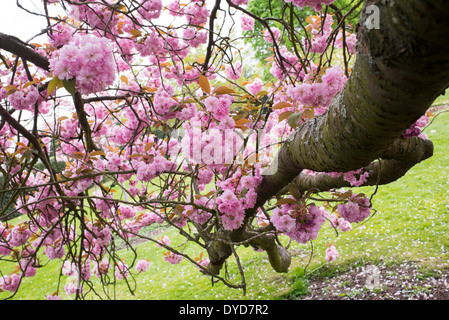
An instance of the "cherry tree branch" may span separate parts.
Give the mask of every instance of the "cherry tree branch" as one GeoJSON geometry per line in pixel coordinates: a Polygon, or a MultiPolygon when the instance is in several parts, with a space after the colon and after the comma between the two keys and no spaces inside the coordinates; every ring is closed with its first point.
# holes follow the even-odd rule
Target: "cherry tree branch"
{"type": "Polygon", "coordinates": [[[34,50],[32,46],[13,36],[5,34],[0,32],[0,48],[18,56],[32,63],[42,69],[50,72],[49,66],[49,62],[47,58],[41,55],[34,50]]]}
{"type": "Polygon", "coordinates": [[[217,11],[219,10],[220,6],[221,0],[216,0],[213,8],[210,15],[209,20],[209,32],[208,37],[209,37],[206,51],[206,55],[205,60],[203,64],[203,74],[205,74],[209,67],[209,62],[212,55],[213,47],[215,43],[213,38],[214,34],[214,23],[217,17],[217,11]]]}
{"type": "MultiPolygon", "coordinates": [[[[380,160],[372,162],[367,166],[362,168],[362,172],[369,172],[368,179],[360,186],[372,186],[388,184],[397,180],[403,176],[413,167],[417,164],[429,158],[433,155],[433,143],[429,140],[424,140],[416,137],[405,140],[400,138],[395,141],[389,149],[385,151],[380,160]]],[[[345,187],[351,187],[351,183],[344,179],[343,175],[336,177],[323,173],[312,175],[304,173],[300,173],[294,180],[278,194],[287,193],[291,184],[299,191],[303,193],[309,190],[314,190],[318,192],[324,192],[333,189],[345,187]]]]}

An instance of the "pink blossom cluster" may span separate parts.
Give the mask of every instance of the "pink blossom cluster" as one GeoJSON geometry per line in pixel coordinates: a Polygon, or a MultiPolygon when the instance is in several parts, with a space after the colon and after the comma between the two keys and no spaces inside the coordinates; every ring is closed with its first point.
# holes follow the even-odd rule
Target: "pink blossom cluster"
{"type": "Polygon", "coordinates": [[[32,233],[30,229],[27,224],[21,224],[16,226],[12,226],[6,225],[5,227],[1,221],[0,223],[0,236],[1,234],[0,243],[0,252],[2,255],[6,255],[10,253],[12,248],[18,247],[24,245],[28,240],[31,237],[32,233]]]}
{"type": "Polygon", "coordinates": [[[335,246],[336,245],[330,245],[325,251],[325,259],[330,262],[332,262],[336,260],[340,255],[340,254],[337,250],[335,246]]]}
{"type": "MultiPolygon", "coordinates": [[[[116,27],[119,21],[118,15],[113,12],[110,7],[99,3],[86,3],[83,1],[72,1],[70,16],[75,19],[79,21],[85,21],[91,28],[96,29],[103,30],[107,29],[111,30],[116,27]]],[[[98,35],[104,35],[104,33],[98,32],[98,35]]]]}
{"type": "Polygon", "coordinates": [[[222,213],[221,218],[223,226],[227,230],[231,230],[238,229],[242,225],[244,218],[244,209],[242,204],[234,193],[230,190],[225,190],[217,199],[218,210],[222,213]]]}
{"type": "Polygon", "coordinates": [[[210,13],[210,11],[207,7],[205,1],[201,0],[194,0],[189,2],[189,5],[184,8],[185,15],[189,24],[192,25],[200,26],[204,24],[208,21],[210,13]]]}
{"type": "Polygon", "coordinates": [[[79,127],[78,120],[77,118],[72,118],[70,119],[66,119],[62,121],[61,122],[61,133],[60,135],[63,140],[69,141],[77,135],[78,127],[79,127]]]}
{"type": "Polygon", "coordinates": [[[34,112],[36,103],[41,103],[42,100],[36,87],[31,85],[24,89],[16,91],[9,96],[9,100],[11,104],[15,109],[20,110],[26,110],[34,112]]]}
{"type": "Polygon", "coordinates": [[[422,133],[422,128],[423,128],[427,125],[429,121],[429,117],[427,115],[423,115],[408,129],[401,136],[405,139],[416,136],[419,136],[423,138],[427,138],[427,136],[423,134],[422,133]]]}
{"type": "Polygon", "coordinates": [[[34,277],[37,271],[37,267],[38,263],[33,255],[35,254],[35,250],[29,247],[22,250],[21,255],[21,259],[19,262],[20,269],[22,270],[22,276],[27,277],[34,277]]]}
{"type": "Polygon", "coordinates": [[[173,163],[160,154],[156,154],[151,160],[137,160],[133,161],[133,165],[137,170],[136,176],[138,180],[143,181],[150,181],[161,174],[166,171],[170,171],[173,167],[173,163]]]}
{"type": "Polygon", "coordinates": [[[21,272],[16,272],[10,275],[7,275],[0,279],[0,290],[16,291],[22,277],[33,277],[36,273],[37,269],[36,254],[35,248],[44,248],[43,252],[50,260],[62,258],[65,254],[64,244],[68,241],[72,241],[75,234],[65,235],[66,231],[61,229],[61,225],[57,224],[53,221],[53,225],[48,228],[51,230],[46,230],[44,226],[46,222],[41,216],[36,215],[35,220],[29,223],[22,223],[16,226],[8,225],[4,225],[0,221],[0,256],[6,256],[11,254],[11,258],[17,259],[21,272]],[[37,222],[42,222],[42,225],[38,226],[37,222]]]}
{"type": "Polygon", "coordinates": [[[226,66],[225,71],[226,77],[232,80],[237,80],[241,77],[242,69],[242,65],[240,61],[237,61],[237,62],[226,66]]]}
{"type": "Polygon", "coordinates": [[[278,208],[274,209],[273,213],[270,219],[271,222],[277,230],[289,236],[293,240],[299,243],[304,243],[316,239],[318,234],[328,215],[328,213],[322,208],[317,207],[315,204],[311,205],[307,208],[306,206],[300,206],[296,204],[291,204],[287,203],[278,208]]]}
{"type": "Polygon", "coordinates": [[[203,224],[205,223],[211,218],[212,214],[209,212],[198,208],[198,206],[204,207],[208,209],[212,210],[214,206],[214,202],[211,198],[204,196],[200,196],[202,197],[195,197],[193,201],[195,205],[189,205],[185,206],[186,212],[186,218],[187,218],[194,222],[199,224],[203,224]]]}
{"type": "Polygon", "coordinates": [[[346,232],[352,229],[352,227],[351,223],[344,219],[345,218],[340,217],[335,214],[331,214],[329,218],[330,223],[333,228],[338,228],[340,231],[345,232],[346,232]]]}
{"type": "MultiPolygon", "coordinates": [[[[292,52],[284,45],[280,47],[280,52],[282,56],[283,66],[280,65],[279,59],[275,59],[274,63],[271,64],[270,73],[279,80],[283,79],[287,74],[301,82],[307,83],[311,83],[315,82],[315,77],[317,73],[317,66],[313,64],[307,67],[307,72],[303,71],[303,66],[300,62],[296,54],[292,52]]],[[[310,16],[306,19],[309,23],[306,27],[311,37],[308,40],[305,36],[302,40],[304,49],[313,53],[322,54],[329,46],[333,45],[334,41],[330,41],[333,29],[331,28],[334,22],[332,16],[328,14],[324,17],[314,16],[310,16]]],[[[267,28],[263,34],[265,41],[272,42],[272,37],[267,28]]],[[[275,38],[278,39],[280,36],[280,30],[275,28],[271,28],[275,38]]]]}
{"type": "Polygon", "coordinates": [[[171,251],[167,251],[169,252],[164,253],[164,261],[168,262],[171,264],[178,264],[182,261],[183,257],[183,256],[176,254],[171,251]]]}
{"type": "Polygon", "coordinates": [[[66,252],[64,246],[57,244],[49,245],[51,244],[47,245],[44,251],[44,253],[50,260],[59,259],[60,259],[65,256],[66,252]]]}
{"type": "MultiPolygon", "coordinates": [[[[165,49],[170,52],[170,56],[174,59],[181,61],[188,56],[190,51],[189,49],[189,45],[180,40],[181,36],[178,36],[176,32],[172,32],[172,36],[166,36],[164,40],[165,45],[165,49]]],[[[202,37],[201,37],[204,42],[205,39],[204,34],[203,32],[202,37]]]]}
{"type": "Polygon", "coordinates": [[[50,68],[55,76],[62,80],[67,80],[76,79],[76,89],[82,93],[86,94],[93,93],[105,90],[108,86],[113,84],[116,76],[115,64],[114,60],[112,47],[107,39],[88,35],[83,35],[77,34],[70,42],[57,51],[54,57],[49,60],[50,64],[50,68]]]}
{"type": "Polygon", "coordinates": [[[205,31],[199,31],[195,28],[191,27],[189,27],[184,30],[183,35],[183,41],[192,47],[197,48],[199,45],[207,43],[208,39],[208,33],[205,31]]]}
{"type": "Polygon", "coordinates": [[[364,220],[371,215],[371,211],[370,200],[365,196],[352,195],[349,199],[347,203],[342,203],[337,206],[338,211],[339,215],[349,222],[352,223],[358,223],[364,220]]]}
{"type": "Polygon", "coordinates": [[[247,5],[249,2],[249,0],[231,0],[232,3],[236,5],[247,5]]]}
{"type": "Polygon", "coordinates": [[[270,72],[276,79],[281,80],[288,74],[291,77],[297,79],[302,82],[305,76],[305,72],[299,59],[296,54],[288,50],[286,46],[284,45],[280,48],[280,52],[283,58],[284,69],[279,65],[279,59],[275,59],[274,63],[271,64],[270,72]]]}
{"type": "Polygon", "coordinates": [[[119,280],[121,280],[128,277],[130,268],[129,267],[125,262],[121,261],[117,261],[114,272],[115,277],[119,280]]]}
{"type": "Polygon", "coordinates": [[[63,22],[57,24],[52,28],[52,32],[48,34],[48,38],[51,45],[55,47],[61,47],[67,44],[72,40],[75,29],[71,27],[67,24],[63,22]]]}
{"type": "Polygon", "coordinates": [[[6,225],[5,227],[1,221],[0,224],[0,256],[5,256],[10,254],[11,250],[11,249],[8,243],[7,244],[8,241],[10,232],[6,225]]]}
{"type": "MultiPolygon", "coordinates": [[[[92,276],[91,260],[85,260],[81,261],[81,267],[79,267],[79,260],[72,262],[68,260],[65,260],[64,262],[61,270],[62,274],[69,277],[73,277],[84,281],[88,281],[92,276]]],[[[70,286],[66,289],[66,291],[70,291],[74,288],[70,286]]]]}
{"type": "Polygon", "coordinates": [[[0,85],[0,101],[4,99],[8,96],[8,91],[5,89],[0,85]]]}
{"type": "Polygon", "coordinates": [[[203,257],[201,260],[197,261],[198,264],[204,268],[207,268],[210,263],[210,261],[207,257],[203,257]]]}
{"type": "Polygon", "coordinates": [[[0,278],[0,288],[5,291],[15,292],[17,289],[19,285],[21,280],[21,276],[20,275],[16,273],[12,273],[11,275],[4,275],[4,276],[0,278]]]}
{"type": "Polygon", "coordinates": [[[366,171],[362,173],[362,169],[360,169],[355,171],[351,171],[344,173],[344,180],[348,181],[351,185],[352,186],[357,187],[361,186],[366,182],[368,177],[369,177],[369,173],[370,172],[366,171]]]}
{"type": "Polygon", "coordinates": [[[73,280],[65,284],[64,290],[69,297],[77,292],[82,293],[83,289],[82,281],[87,281],[91,278],[92,274],[91,269],[91,260],[85,260],[81,262],[81,268],[78,267],[78,262],[71,262],[67,260],[63,264],[62,272],[64,275],[75,278],[73,280]]]}
{"type": "Polygon", "coordinates": [[[246,88],[250,94],[255,95],[261,91],[263,87],[263,83],[261,79],[257,77],[250,83],[246,85],[246,88]]]}
{"type": "Polygon", "coordinates": [[[309,83],[305,82],[295,86],[293,85],[288,86],[287,93],[293,100],[305,106],[317,107],[317,106],[326,108],[338,92],[342,90],[347,79],[342,69],[335,65],[334,67],[328,68],[322,77],[320,82],[309,83]]]}
{"type": "Polygon", "coordinates": [[[90,221],[87,225],[88,229],[84,230],[84,244],[85,248],[88,248],[88,251],[95,256],[100,256],[103,252],[109,243],[112,237],[111,229],[107,226],[94,225],[90,221]]]}
{"type": "Polygon", "coordinates": [[[150,264],[149,260],[144,259],[140,259],[136,264],[135,270],[142,273],[147,271],[150,264]]]}
{"type": "Polygon", "coordinates": [[[74,279],[74,281],[70,282],[64,286],[64,290],[67,295],[70,296],[74,294],[78,291],[80,293],[84,292],[83,291],[82,285],[78,287],[77,282],[76,284],[74,279]]]}
{"type": "Polygon", "coordinates": [[[174,93],[174,90],[172,86],[166,86],[165,88],[161,87],[155,94],[153,103],[155,112],[159,119],[166,120],[176,118],[183,120],[191,119],[195,115],[197,111],[194,104],[190,103],[182,104],[173,97],[174,93]]]}
{"type": "MultiPolygon", "coordinates": [[[[37,188],[36,192],[28,198],[28,201],[24,202],[19,198],[17,202],[16,208],[18,208],[18,212],[22,214],[27,214],[27,209],[40,212],[41,214],[36,217],[36,219],[29,226],[34,229],[38,229],[37,223],[41,227],[52,227],[54,222],[58,217],[61,207],[60,203],[54,199],[50,199],[56,195],[53,189],[47,186],[37,188]],[[44,201],[40,201],[41,199],[45,199],[44,201]]],[[[29,177],[28,183],[31,185],[36,184],[36,185],[48,182],[44,174],[37,174],[29,177]]],[[[61,229],[54,229],[59,231],[61,229]]]]}
{"type": "Polygon", "coordinates": [[[140,0],[140,5],[138,9],[138,12],[144,19],[149,20],[160,18],[159,17],[163,8],[162,1],[160,0],[140,0]]]}
{"type": "Polygon", "coordinates": [[[180,0],[174,0],[167,5],[167,9],[169,10],[169,14],[173,16],[181,16],[183,11],[180,4],[180,0]]]}
{"type": "Polygon", "coordinates": [[[238,171],[231,177],[218,183],[218,186],[224,191],[217,197],[216,204],[221,216],[221,221],[225,230],[235,230],[242,226],[245,215],[245,210],[254,207],[257,199],[257,195],[255,189],[261,181],[262,177],[260,174],[260,170],[257,170],[254,176],[249,173],[244,174],[240,171],[238,171]]]}
{"type": "Polygon", "coordinates": [[[342,31],[340,31],[336,38],[335,45],[338,48],[342,48],[346,44],[348,50],[350,54],[354,54],[356,53],[357,45],[357,38],[356,34],[352,34],[346,33],[345,36],[345,42],[343,42],[343,35],[342,31]]]}
{"type": "Polygon", "coordinates": [[[281,33],[281,31],[276,27],[272,27],[268,29],[265,29],[263,32],[263,36],[264,40],[270,43],[273,43],[273,37],[275,42],[276,41],[279,40],[281,33]]]}
{"type": "Polygon", "coordinates": [[[249,31],[254,30],[254,25],[255,21],[254,18],[251,17],[247,15],[242,15],[241,20],[241,26],[242,30],[249,31]]]}
{"type": "Polygon", "coordinates": [[[257,225],[261,227],[265,227],[265,226],[269,225],[270,221],[268,216],[259,208],[258,208],[256,216],[257,225]]]}
{"type": "Polygon", "coordinates": [[[351,186],[355,187],[359,187],[363,185],[367,180],[369,176],[369,172],[365,170],[364,172],[362,168],[361,169],[349,171],[345,173],[336,172],[332,172],[324,173],[332,177],[337,178],[343,176],[344,180],[350,183],[351,186]]]}
{"type": "Polygon", "coordinates": [[[169,246],[171,245],[171,242],[170,238],[166,235],[161,236],[163,237],[158,238],[157,245],[158,247],[169,246]]]}
{"type": "Polygon", "coordinates": [[[70,260],[65,260],[67,261],[64,261],[61,271],[63,275],[68,276],[76,276],[78,275],[78,271],[79,269],[77,268],[75,263],[68,261],[70,260]]]}
{"type": "Polygon", "coordinates": [[[328,5],[332,4],[335,0],[284,0],[285,2],[290,3],[290,2],[299,7],[302,8],[307,6],[312,8],[318,11],[322,10],[322,5],[328,5]]]}
{"type": "Polygon", "coordinates": [[[110,264],[107,258],[105,257],[102,258],[101,261],[96,260],[93,262],[93,266],[91,271],[97,278],[101,278],[102,276],[107,275],[108,271],[110,267],[110,264]]]}
{"type": "Polygon", "coordinates": [[[161,56],[167,53],[165,44],[164,39],[160,36],[158,34],[154,29],[150,29],[150,31],[139,41],[134,43],[135,49],[139,52],[141,56],[146,57],[157,56],[161,56]]]}
{"type": "Polygon", "coordinates": [[[216,120],[219,121],[225,120],[229,116],[229,112],[232,101],[228,96],[210,96],[203,101],[207,111],[209,111],[216,120]]]}
{"type": "MultiPolygon", "coordinates": [[[[311,23],[307,26],[310,27],[311,39],[311,44],[310,51],[315,53],[322,54],[326,49],[329,45],[328,43],[332,30],[333,21],[332,16],[328,14],[324,18],[310,17],[311,23]]],[[[309,45],[304,37],[304,45],[307,49],[309,45]]]]}

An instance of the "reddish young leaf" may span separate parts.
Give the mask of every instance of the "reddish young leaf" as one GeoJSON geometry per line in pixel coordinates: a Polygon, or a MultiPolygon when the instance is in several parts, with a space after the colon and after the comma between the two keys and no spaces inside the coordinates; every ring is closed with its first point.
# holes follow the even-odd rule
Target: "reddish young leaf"
{"type": "Polygon", "coordinates": [[[210,94],[211,90],[210,84],[208,80],[204,75],[200,74],[199,77],[199,84],[201,88],[205,93],[210,94]]]}
{"type": "Polygon", "coordinates": [[[283,113],[279,115],[279,122],[280,122],[286,119],[295,112],[292,111],[287,111],[283,112],[283,113]]]}

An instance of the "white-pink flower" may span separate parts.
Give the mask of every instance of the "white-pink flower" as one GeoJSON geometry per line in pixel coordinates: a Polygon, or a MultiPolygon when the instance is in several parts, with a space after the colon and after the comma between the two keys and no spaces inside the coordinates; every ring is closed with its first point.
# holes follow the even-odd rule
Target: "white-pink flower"
{"type": "Polygon", "coordinates": [[[14,292],[16,291],[18,287],[20,282],[21,276],[15,273],[14,273],[10,275],[6,275],[1,278],[0,279],[0,288],[7,291],[14,292]]]}
{"type": "Polygon", "coordinates": [[[336,260],[340,255],[335,246],[333,245],[330,246],[330,247],[326,249],[325,254],[326,254],[325,257],[326,260],[332,262],[336,260]]]}
{"type": "Polygon", "coordinates": [[[246,88],[250,94],[255,95],[261,91],[263,87],[263,84],[261,79],[259,78],[255,78],[252,82],[246,85],[246,88]]]}
{"type": "Polygon", "coordinates": [[[136,271],[141,272],[146,272],[149,266],[150,262],[148,260],[142,259],[137,262],[136,267],[135,266],[136,271]]]}
{"type": "Polygon", "coordinates": [[[226,77],[232,80],[237,80],[240,78],[242,71],[242,66],[240,62],[239,61],[237,62],[226,66],[225,71],[226,77]]]}
{"type": "Polygon", "coordinates": [[[105,90],[109,85],[113,84],[116,77],[116,72],[112,46],[107,38],[102,38],[89,35],[84,35],[76,34],[70,42],[65,45],[49,60],[50,64],[50,68],[55,76],[62,80],[67,80],[76,79],[76,89],[85,94],[93,93],[105,90]]]}
{"type": "Polygon", "coordinates": [[[171,264],[178,264],[182,261],[183,257],[180,255],[178,255],[170,251],[165,253],[164,254],[164,261],[168,262],[171,264]]]}
{"type": "Polygon", "coordinates": [[[254,24],[255,22],[253,18],[247,15],[242,15],[241,20],[241,26],[243,30],[248,31],[253,30],[254,28],[254,24]]]}

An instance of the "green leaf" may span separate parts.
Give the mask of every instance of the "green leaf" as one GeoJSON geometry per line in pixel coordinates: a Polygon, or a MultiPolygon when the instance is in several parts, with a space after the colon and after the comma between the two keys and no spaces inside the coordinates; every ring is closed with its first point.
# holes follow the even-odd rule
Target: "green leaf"
{"type": "Polygon", "coordinates": [[[76,87],[75,89],[76,84],[75,80],[63,80],[63,85],[66,90],[67,90],[73,97],[76,91],[76,87]]]}
{"type": "Polygon", "coordinates": [[[293,114],[295,113],[292,111],[286,111],[282,113],[279,116],[279,122],[280,122],[286,119],[293,114]]]}
{"type": "Polygon", "coordinates": [[[169,108],[169,112],[172,113],[170,112],[175,112],[179,110],[180,109],[180,105],[178,104],[176,105],[174,105],[169,108]]]}
{"type": "Polygon", "coordinates": [[[291,128],[296,128],[299,124],[302,118],[302,113],[300,112],[298,113],[294,113],[289,116],[287,121],[291,128]]]}
{"type": "Polygon", "coordinates": [[[63,86],[63,83],[61,79],[60,79],[56,76],[48,83],[47,88],[47,97],[54,91],[63,86]]]}

